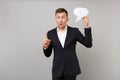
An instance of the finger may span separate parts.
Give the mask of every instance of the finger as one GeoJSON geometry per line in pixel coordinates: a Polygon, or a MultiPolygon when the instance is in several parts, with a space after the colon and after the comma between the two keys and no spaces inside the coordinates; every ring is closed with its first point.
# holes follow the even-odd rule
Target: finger
{"type": "Polygon", "coordinates": [[[84,20],[86,16],[84,16],[83,18],[84,20]]]}
{"type": "Polygon", "coordinates": [[[84,19],[88,19],[87,15],[86,17],[85,15],[83,18],[84,21],[84,19]]]}
{"type": "Polygon", "coordinates": [[[46,39],[44,42],[45,44],[49,42],[47,41],[46,39]]]}
{"type": "Polygon", "coordinates": [[[50,43],[52,41],[48,39],[47,42],[50,43]]]}
{"type": "Polygon", "coordinates": [[[51,41],[48,37],[48,31],[46,34],[46,39],[50,42],[51,41]]]}
{"type": "Polygon", "coordinates": [[[51,41],[52,40],[46,39],[45,38],[44,43],[50,43],[51,41]]]}
{"type": "Polygon", "coordinates": [[[46,34],[46,38],[48,39],[48,31],[46,34]]]}

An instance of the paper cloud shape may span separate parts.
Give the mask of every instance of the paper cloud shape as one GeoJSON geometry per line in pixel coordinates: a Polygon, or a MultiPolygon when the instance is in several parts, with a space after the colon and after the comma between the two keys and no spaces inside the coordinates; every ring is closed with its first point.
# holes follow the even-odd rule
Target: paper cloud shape
{"type": "Polygon", "coordinates": [[[86,8],[81,7],[77,7],[73,10],[73,14],[77,17],[76,22],[77,22],[83,18],[83,17],[88,15],[89,13],[88,9],[86,8]]]}

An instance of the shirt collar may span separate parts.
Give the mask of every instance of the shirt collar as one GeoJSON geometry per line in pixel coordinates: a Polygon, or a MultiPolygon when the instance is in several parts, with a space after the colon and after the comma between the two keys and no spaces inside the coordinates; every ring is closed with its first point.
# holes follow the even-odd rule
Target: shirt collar
{"type": "MultiPolygon", "coordinates": [[[[63,31],[67,30],[67,27],[69,26],[66,26],[63,31]]],[[[61,31],[59,30],[57,26],[57,32],[61,31]]]]}

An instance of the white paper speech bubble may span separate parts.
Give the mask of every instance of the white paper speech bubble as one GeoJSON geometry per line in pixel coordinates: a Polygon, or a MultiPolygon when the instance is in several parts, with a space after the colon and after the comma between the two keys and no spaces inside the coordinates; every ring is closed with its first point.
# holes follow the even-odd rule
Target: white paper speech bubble
{"type": "Polygon", "coordinates": [[[88,15],[89,13],[88,9],[86,8],[81,7],[77,7],[73,10],[73,14],[77,17],[76,22],[77,22],[83,18],[83,17],[88,15]]]}

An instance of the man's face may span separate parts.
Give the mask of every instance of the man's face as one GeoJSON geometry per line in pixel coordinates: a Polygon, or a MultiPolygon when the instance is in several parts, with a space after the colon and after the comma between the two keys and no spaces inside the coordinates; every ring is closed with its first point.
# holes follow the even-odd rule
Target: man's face
{"type": "Polygon", "coordinates": [[[56,18],[56,22],[57,22],[59,28],[65,28],[66,26],[68,21],[68,17],[65,12],[60,12],[62,13],[57,13],[55,17],[56,18]]]}

